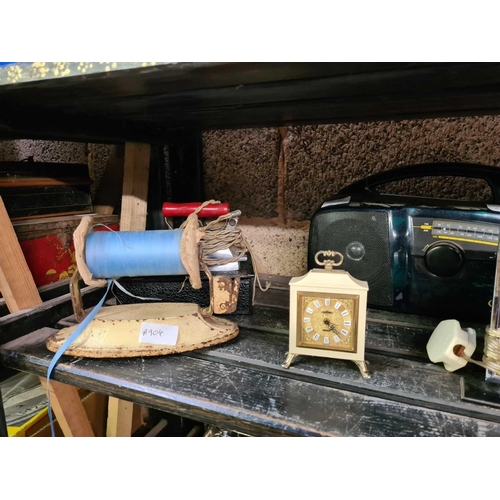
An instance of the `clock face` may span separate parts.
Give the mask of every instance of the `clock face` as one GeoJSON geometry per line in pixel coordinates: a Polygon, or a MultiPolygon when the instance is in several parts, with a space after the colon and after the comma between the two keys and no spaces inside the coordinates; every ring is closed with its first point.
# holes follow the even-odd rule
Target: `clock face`
{"type": "Polygon", "coordinates": [[[358,303],[359,297],[355,295],[348,295],[308,292],[297,292],[298,303],[297,346],[335,351],[356,352],[357,348],[357,325],[358,303]]]}

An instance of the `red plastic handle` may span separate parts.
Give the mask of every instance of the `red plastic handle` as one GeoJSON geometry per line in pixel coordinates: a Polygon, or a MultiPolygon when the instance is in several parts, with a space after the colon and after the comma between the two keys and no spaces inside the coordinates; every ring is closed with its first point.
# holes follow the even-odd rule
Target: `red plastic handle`
{"type": "MultiPolygon", "coordinates": [[[[198,207],[202,205],[202,202],[173,203],[169,202],[164,202],[162,208],[163,217],[186,217],[195,211],[198,207]]],[[[208,217],[217,217],[229,213],[229,203],[221,203],[219,204],[210,204],[206,206],[197,214],[199,218],[208,217]]]]}

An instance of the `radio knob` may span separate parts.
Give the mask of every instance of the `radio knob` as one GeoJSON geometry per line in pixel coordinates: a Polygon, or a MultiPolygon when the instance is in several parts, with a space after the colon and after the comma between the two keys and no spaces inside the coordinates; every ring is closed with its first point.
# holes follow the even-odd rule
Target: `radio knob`
{"type": "Polygon", "coordinates": [[[458,273],[463,267],[465,259],[463,250],[457,245],[451,242],[438,242],[429,246],[425,254],[424,259],[425,265],[428,271],[437,276],[442,277],[451,277],[458,273]]]}

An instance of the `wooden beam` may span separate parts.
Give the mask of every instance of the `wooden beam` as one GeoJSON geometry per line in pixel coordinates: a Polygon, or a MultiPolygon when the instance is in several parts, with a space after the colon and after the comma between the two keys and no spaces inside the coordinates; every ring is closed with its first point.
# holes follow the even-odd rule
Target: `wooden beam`
{"type": "MultiPolygon", "coordinates": [[[[10,313],[16,312],[43,304],[41,298],[25,258],[2,199],[0,198],[0,286],[10,313]]],[[[50,392],[51,405],[65,436],[94,436],[85,411],[79,397],[78,390],[74,387],[57,382],[51,380],[49,389],[43,376],[39,378],[45,390],[50,392]]]]}
{"type": "Polygon", "coordinates": [[[116,398],[110,396],[108,406],[107,437],[131,437],[134,413],[134,404],[130,402],[116,398]]]}
{"type": "Polygon", "coordinates": [[[79,396],[78,391],[75,387],[51,380],[48,389],[45,378],[40,377],[40,380],[46,392],[50,394],[50,401],[58,422],[65,437],[94,437],[94,433],[90,424],[87,414],[79,396]]]}
{"type": "Polygon", "coordinates": [[[0,178],[0,188],[11,188],[30,187],[65,186],[86,186],[90,185],[91,181],[87,179],[83,179],[75,177],[60,178],[58,179],[46,177],[28,178],[26,177],[22,178],[11,177],[13,178],[0,178]]]}
{"type": "MultiPolygon", "coordinates": [[[[149,144],[135,143],[125,143],[124,168],[120,231],[142,231],[146,230],[150,155],[151,148],[149,144]]],[[[107,437],[126,436],[131,436],[133,431],[133,424],[134,404],[110,396],[108,406],[107,437]]]]}
{"type": "Polygon", "coordinates": [[[125,143],[124,171],[120,225],[122,231],[140,231],[145,230],[146,226],[148,189],[150,154],[150,145],[139,143],[125,143]]]}
{"type": "Polygon", "coordinates": [[[12,225],[11,221],[1,197],[0,198],[0,288],[8,308],[11,313],[16,312],[43,304],[40,296],[12,225]]]}

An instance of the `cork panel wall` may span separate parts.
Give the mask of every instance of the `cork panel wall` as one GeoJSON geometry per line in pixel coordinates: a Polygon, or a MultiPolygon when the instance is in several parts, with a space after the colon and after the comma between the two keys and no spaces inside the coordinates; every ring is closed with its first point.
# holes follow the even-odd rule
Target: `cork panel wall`
{"type": "Polygon", "coordinates": [[[245,129],[204,132],[203,138],[205,189],[205,198],[228,202],[232,210],[241,210],[243,215],[249,217],[263,217],[272,218],[277,216],[277,192],[278,174],[277,170],[279,151],[279,134],[277,129],[245,129]]]}
{"type": "MultiPolygon", "coordinates": [[[[287,127],[284,142],[284,162],[279,163],[280,131],[272,128],[212,131],[203,133],[206,200],[211,198],[229,202],[232,209],[241,209],[243,216],[241,224],[258,260],[260,272],[289,276],[303,273],[305,269],[308,230],[307,223],[314,212],[322,203],[344,186],[367,175],[403,165],[440,161],[452,161],[478,163],[500,166],[500,117],[486,116],[442,119],[287,127]],[[279,176],[285,179],[284,192],[278,181],[279,176]],[[286,213],[286,222],[278,216],[286,213]],[[294,222],[306,225],[297,226],[294,222]]],[[[111,146],[63,142],[35,141],[2,141],[0,145],[0,161],[17,161],[34,155],[35,161],[51,161],[75,163],[88,163],[88,150],[94,153],[89,166],[94,183],[93,193],[98,186],[111,146]]],[[[403,194],[422,195],[468,199],[487,199],[489,192],[484,183],[471,181],[453,182],[449,179],[428,178],[421,180],[394,184],[389,191],[403,194]]]]}
{"type": "MultiPolygon", "coordinates": [[[[259,272],[287,276],[303,274],[306,270],[308,223],[313,213],[323,202],[349,183],[374,173],[405,165],[433,162],[456,162],[479,163],[494,166],[500,166],[500,117],[487,116],[369,123],[287,127],[284,142],[284,164],[278,162],[279,134],[277,129],[260,129],[208,132],[204,134],[205,179],[208,197],[231,201],[233,208],[240,208],[243,213],[241,226],[253,250],[259,272]],[[279,196],[278,173],[285,178],[284,196],[279,196]],[[285,212],[286,221],[276,216],[285,212]],[[284,207],[278,206],[284,199],[284,207]]],[[[385,192],[456,199],[489,200],[489,189],[484,181],[429,177],[389,184],[385,192]]]]}
{"type": "Polygon", "coordinates": [[[0,161],[22,161],[32,156],[35,162],[47,162],[77,164],[87,164],[89,168],[89,175],[93,182],[91,186],[91,192],[92,198],[94,198],[111,152],[112,145],[106,144],[89,144],[81,142],[57,141],[33,140],[6,140],[0,142],[0,161]]]}
{"type": "MultiPolygon", "coordinates": [[[[317,208],[340,189],[354,181],[374,173],[404,165],[432,162],[456,162],[479,163],[495,166],[500,165],[500,117],[473,117],[369,123],[289,127],[285,141],[286,169],[286,192],[287,218],[294,220],[308,220],[317,208]]],[[[389,192],[416,195],[427,195],[455,199],[489,199],[489,190],[483,181],[469,181],[453,182],[449,179],[439,179],[434,176],[417,181],[394,183],[389,192]]]]}
{"type": "Polygon", "coordinates": [[[17,140],[13,141],[0,141],[0,161],[22,161],[33,155],[34,162],[78,163],[87,163],[86,147],[85,143],[80,143],[61,141],[23,140],[17,140]]]}
{"type": "Polygon", "coordinates": [[[278,227],[273,225],[246,224],[243,219],[240,227],[254,259],[254,264],[259,274],[271,274],[283,276],[295,276],[304,274],[307,270],[307,251],[308,233],[307,229],[297,228],[278,227]]]}
{"type": "MultiPolygon", "coordinates": [[[[89,174],[93,182],[91,188],[92,199],[94,200],[100,184],[101,180],[106,168],[106,164],[110,157],[113,145],[105,144],[88,144],[87,147],[89,154],[86,161],[89,167],[89,174]]],[[[120,183],[120,180],[116,181],[120,183]]]]}

